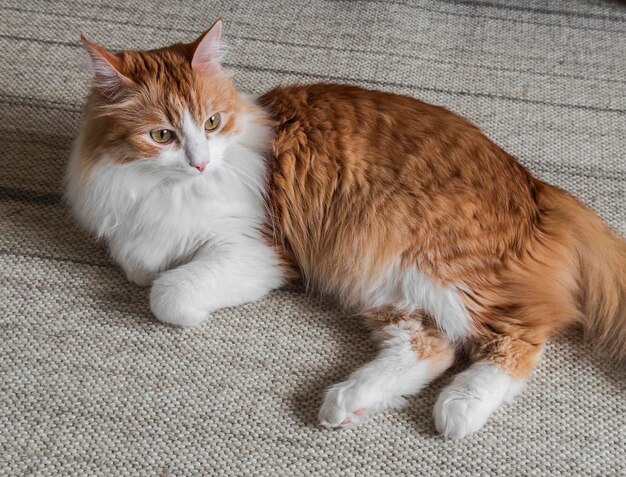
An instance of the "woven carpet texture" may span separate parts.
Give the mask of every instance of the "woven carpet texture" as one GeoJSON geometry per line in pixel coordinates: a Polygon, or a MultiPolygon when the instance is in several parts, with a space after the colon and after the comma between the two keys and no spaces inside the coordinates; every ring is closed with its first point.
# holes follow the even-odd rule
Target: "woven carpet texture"
{"type": "Polygon", "coordinates": [[[0,1],[0,411],[0,476],[437,476],[626,476],[626,376],[623,368],[595,356],[575,331],[551,342],[525,393],[512,404],[498,410],[479,433],[458,443],[438,437],[430,415],[438,392],[451,378],[450,373],[413,398],[405,410],[377,415],[361,427],[338,432],[320,429],[316,419],[324,390],[377,353],[358,319],[296,287],[279,291],[258,302],[218,312],[197,330],[182,330],[157,323],[149,313],[146,290],[130,285],[110,260],[103,246],[78,230],[61,203],[62,179],[89,83],[79,33],[113,49],[157,47],[192,39],[221,14],[229,47],[226,62],[240,89],[257,94],[279,83],[328,81],[345,82],[401,93],[446,106],[473,120],[538,176],[571,191],[596,210],[623,236],[626,232],[626,5],[614,0],[397,0],[151,1],[93,0],[81,1],[0,1]]]}

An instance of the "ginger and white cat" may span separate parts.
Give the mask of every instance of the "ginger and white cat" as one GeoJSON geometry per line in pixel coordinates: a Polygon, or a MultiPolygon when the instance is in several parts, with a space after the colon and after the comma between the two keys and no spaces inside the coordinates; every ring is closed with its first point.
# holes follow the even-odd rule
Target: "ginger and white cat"
{"type": "Polygon", "coordinates": [[[222,22],[218,21],[194,42],[148,51],[125,51],[115,54],[83,38],[95,73],[81,133],[76,143],[67,174],[67,200],[80,223],[109,246],[113,257],[133,283],[150,287],[150,307],[159,320],[181,326],[200,326],[217,309],[256,300],[291,280],[303,279],[308,286],[361,314],[381,347],[380,355],[328,391],[319,416],[323,426],[350,427],[375,412],[398,406],[453,364],[456,352],[468,349],[474,362],[444,389],[434,409],[435,425],[446,437],[461,438],[479,429],[496,408],[520,392],[550,335],[573,323],[582,321],[600,346],[609,347],[620,360],[626,355],[626,243],[610,231],[595,214],[565,192],[535,178],[472,124],[447,110],[411,98],[344,85],[321,84],[279,87],[255,99],[238,93],[219,61],[222,22]]]}

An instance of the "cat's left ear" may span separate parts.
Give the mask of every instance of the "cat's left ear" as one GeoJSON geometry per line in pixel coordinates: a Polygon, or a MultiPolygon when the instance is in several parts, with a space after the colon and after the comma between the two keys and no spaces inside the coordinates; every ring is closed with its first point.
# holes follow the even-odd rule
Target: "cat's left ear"
{"type": "Polygon", "coordinates": [[[89,56],[93,77],[93,85],[111,97],[115,97],[124,92],[124,90],[133,85],[133,81],[123,74],[123,67],[121,59],[115,54],[101,46],[88,40],[85,36],[81,34],[81,41],[89,56]]]}
{"type": "Polygon", "coordinates": [[[198,72],[209,73],[214,72],[220,69],[220,51],[221,43],[222,21],[219,17],[210,28],[206,31],[194,42],[189,46],[192,53],[191,65],[193,70],[198,72]]]}

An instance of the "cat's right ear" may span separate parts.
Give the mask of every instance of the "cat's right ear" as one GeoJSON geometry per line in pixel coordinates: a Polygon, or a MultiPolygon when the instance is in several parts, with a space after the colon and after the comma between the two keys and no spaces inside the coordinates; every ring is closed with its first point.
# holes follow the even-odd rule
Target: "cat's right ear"
{"type": "Polygon", "coordinates": [[[192,43],[189,45],[191,52],[191,64],[194,71],[206,73],[211,73],[220,69],[220,61],[223,44],[221,44],[222,22],[221,18],[218,18],[211,27],[192,43]]]}
{"type": "Polygon", "coordinates": [[[93,78],[93,85],[105,93],[109,96],[116,96],[128,87],[134,82],[122,73],[122,62],[118,56],[99,45],[88,40],[85,36],[81,34],[81,41],[89,56],[93,78]]]}

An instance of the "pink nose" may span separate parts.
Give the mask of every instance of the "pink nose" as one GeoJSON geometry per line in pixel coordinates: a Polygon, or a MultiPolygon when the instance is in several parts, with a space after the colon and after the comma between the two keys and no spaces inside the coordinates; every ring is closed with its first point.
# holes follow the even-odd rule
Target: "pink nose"
{"type": "Polygon", "coordinates": [[[204,162],[202,163],[194,163],[193,166],[201,172],[205,169],[208,164],[208,162],[204,162]]]}

